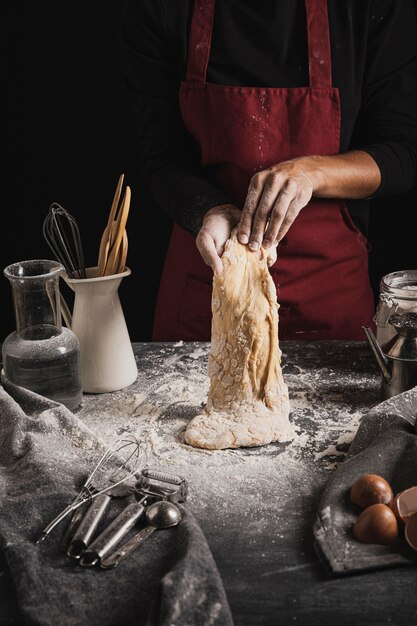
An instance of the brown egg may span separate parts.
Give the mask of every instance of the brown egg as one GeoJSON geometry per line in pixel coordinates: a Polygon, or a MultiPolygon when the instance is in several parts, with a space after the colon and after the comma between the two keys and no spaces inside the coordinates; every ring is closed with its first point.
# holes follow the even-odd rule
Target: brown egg
{"type": "Polygon", "coordinates": [[[387,545],[392,543],[397,539],[398,533],[398,525],[397,520],[392,510],[384,504],[375,504],[363,510],[354,524],[353,531],[355,537],[364,543],[371,543],[387,545]]]}
{"type": "Polygon", "coordinates": [[[401,516],[398,509],[398,499],[400,494],[397,494],[394,498],[391,504],[391,508],[398,522],[399,522],[403,523],[404,521],[401,516]]]}
{"type": "Polygon", "coordinates": [[[397,519],[405,523],[414,513],[417,513],[417,486],[414,486],[396,495],[392,503],[391,507],[397,519]]]}
{"type": "Polygon", "coordinates": [[[405,527],[405,537],[410,547],[417,551],[417,513],[414,513],[407,521],[405,527]]]}
{"type": "Polygon", "coordinates": [[[352,502],[364,509],[374,504],[383,504],[390,505],[393,498],[393,492],[388,482],[383,478],[374,474],[367,474],[360,477],[353,485],[350,492],[350,498],[352,502]]]}

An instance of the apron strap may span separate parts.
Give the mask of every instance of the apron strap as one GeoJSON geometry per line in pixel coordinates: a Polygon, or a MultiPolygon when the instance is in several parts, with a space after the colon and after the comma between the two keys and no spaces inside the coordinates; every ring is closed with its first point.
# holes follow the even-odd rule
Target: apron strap
{"type": "Polygon", "coordinates": [[[308,40],[309,65],[310,85],[311,88],[332,88],[331,48],[330,50],[330,35],[327,0],[305,0],[306,7],[308,40]]]}
{"type": "Polygon", "coordinates": [[[188,57],[186,75],[186,81],[206,83],[206,75],[210,52],[215,4],[215,0],[195,0],[193,10],[189,35],[188,57]]]}
{"type": "MultiPolygon", "coordinates": [[[[315,88],[332,88],[332,82],[330,36],[327,0],[305,0],[307,21],[309,65],[310,87],[315,88]]],[[[215,5],[215,0],[195,0],[193,10],[190,27],[186,77],[186,81],[205,83],[210,53],[215,5]]]]}

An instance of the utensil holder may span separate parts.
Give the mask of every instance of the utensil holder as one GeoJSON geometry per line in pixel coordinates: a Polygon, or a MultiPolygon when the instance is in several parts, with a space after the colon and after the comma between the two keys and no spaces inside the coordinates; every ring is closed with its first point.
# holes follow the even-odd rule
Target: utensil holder
{"type": "Polygon", "coordinates": [[[114,275],[97,277],[97,267],[86,268],[87,279],[71,279],[66,274],[62,277],[75,294],[71,328],[80,341],[81,359],[81,376],[84,391],[92,393],[105,393],[122,389],[133,383],[137,377],[137,368],[129,335],[119,297],[118,290],[122,279],[130,275],[131,271],[128,267],[122,272],[114,275]]]}

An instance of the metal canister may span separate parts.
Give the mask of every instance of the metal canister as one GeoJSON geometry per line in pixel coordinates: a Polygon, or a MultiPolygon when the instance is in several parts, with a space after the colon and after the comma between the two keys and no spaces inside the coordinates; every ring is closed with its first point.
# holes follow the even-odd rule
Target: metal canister
{"type": "Polygon", "coordinates": [[[395,334],[395,330],[388,321],[391,316],[396,313],[417,312],[417,270],[403,270],[388,274],[382,277],[380,284],[380,292],[379,301],[374,319],[376,326],[376,336],[379,344],[382,345],[391,339],[395,334]]]}

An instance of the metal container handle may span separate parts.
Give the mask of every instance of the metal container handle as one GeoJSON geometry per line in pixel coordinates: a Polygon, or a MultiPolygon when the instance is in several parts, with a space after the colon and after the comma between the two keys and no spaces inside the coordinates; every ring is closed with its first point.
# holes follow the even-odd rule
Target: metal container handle
{"type": "Polygon", "coordinates": [[[373,320],[379,328],[384,328],[388,325],[388,321],[391,315],[395,314],[397,311],[399,306],[388,294],[380,293],[379,300],[374,318],[373,320]],[[386,304],[390,307],[388,312],[383,322],[380,318],[382,307],[382,303],[386,304]]]}

